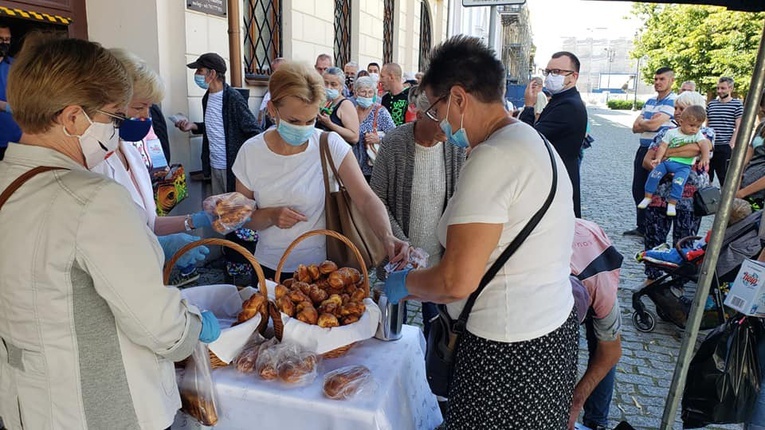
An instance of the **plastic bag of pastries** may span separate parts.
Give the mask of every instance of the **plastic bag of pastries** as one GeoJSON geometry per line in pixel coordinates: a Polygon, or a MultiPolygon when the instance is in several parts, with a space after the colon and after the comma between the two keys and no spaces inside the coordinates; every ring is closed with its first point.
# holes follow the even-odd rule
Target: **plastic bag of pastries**
{"type": "Polygon", "coordinates": [[[266,349],[277,343],[277,339],[271,339],[267,340],[256,331],[250,338],[234,361],[234,365],[239,372],[246,373],[254,373],[256,368],[256,364],[259,353],[262,349],[266,349]]]}
{"type": "Polygon", "coordinates": [[[291,386],[302,386],[311,384],[316,378],[318,374],[317,366],[318,358],[316,354],[309,352],[300,350],[296,345],[295,348],[285,350],[286,353],[282,354],[277,365],[277,372],[279,380],[291,386]]]}
{"type": "Polygon", "coordinates": [[[223,234],[227,234],[239,228],[250,218],[252,213],[256,208],[256,202],[237,192],[228,193],[211,196],[205,199],[202,205],[205,212],[210,219],[213,229],[219,233],[223,234]]]}
{"type": "Polygon", "coordinates": [[[182,404],[182,410],[203,425],[212,426],[218,422],[217,403],[214,393],[214,389],[211,376],[211,366],[207,348],[202,342],[198,342],[187,362],[183,378],[179,387],[182,404]]]}
{"type": "Polygon", "coordinates": [[[369,369],[361,365],[353,365],[343,367],[327,373],[324,377],[323,384],[323,392],[325,396],[331,399],[340,400],[353,398],[361,393],[368,393],[374,390],[376,385],[373,377],[369,369]]]}

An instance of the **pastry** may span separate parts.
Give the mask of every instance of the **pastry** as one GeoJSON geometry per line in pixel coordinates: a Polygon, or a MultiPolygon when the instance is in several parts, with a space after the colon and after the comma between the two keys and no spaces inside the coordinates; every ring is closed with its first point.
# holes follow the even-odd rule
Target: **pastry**
{"type": "Polygon", "coordinates": [[[252,295],[249,299],[245,300],[242,305],[242,311],[238,314],[237,319],[237,323],[241,323],[246,321],[252,318],[259,313],[262,313],[265,308],[267,301],[263,295],[257,293],[252,295]]]}
{"type": "Polygon", "coordinates": [[[332,314],[330,315],[338,316],[339,314],[339,307],[336,303],[329,301],[325,301],[319,306],[318,311],[321,313],[332,314]]]}
{"type": "Polygon", "coordinates": [[[366,291],[362,288],[358,288],[350,295],[350,300],[354,302],[362,302],[367,295],[366,296],[366,291]]]}
{"type": "Polygon", "coordinates": [[[340,306],[344,303],[342,303],[342,299],[339,295],[335,294],[331,294],[326,300],[322,302],[322,306],[326,303],[335,303],[337,307],[338,306],[340,306]]]}
{"type": "Polygon", "coordinates": [[[193,393],[187,390],[181,390],[180,395],[182,403],[182,410],[197,420],[203,425],[210,426],[217,424],[218,418],[214,403],[211,399],[204,398],[197,393],[193,393]]]}
{"type": "MultiPolygon", "coordinates": [[[[315,371],[316,361],[315,356],[311,354],[308,354],[304,357],[294,357],[286,360],[279,364],[278,369],[278,376],[281,381],[288,383],[297,383],[304,382],[306,377],[315,371]]],[[[311,381],[314,379],[311,376],[311,381]]]]}
{"type": "Polygon", "coordinates": [[[351,397],[357,393],[360,388],[364,386],[367,381],[371,380],[372,376],[370,370],[364,366],[356,365],[334,371],[329,374],[325,379],[323,387],[323,392],[328,398],[335,399],[343,399],[351,397]]]}
{"type": "Polygon", "coordinates": [[[275,288],[275,298],[278,299],[288,294],[289,290],[287,286],[280,284],[278,284],[275,288]]]}
{"type": "Polygon", "coordinates": [[[301,282],[305,282],[308,283],[312,282],[313,279],[311,277],[307,267],[306,266],[301,264],[302,265],[298,265],[297,269],[294,274],[295,279],[301,282]]]}
{"type": "Polygon", "coordinates": [[[329,274],[327,280],[330,287],[336,290],[341,290],[345,285],[345,279],[339,269],[329,274]]]}
{"type": "Polygon", "coordinates": [[[359,321],[360,317],[355,315],[349,315],[341,318],[341,322],[343,326],[351,324],[356,322],[359,321]]]}
{"type": "Polygon", "coordinates": [[[265,365],[264,365],[259,369],[259,373],[260,377],[266,380],[272,380],[277,378],[278,376],[276,368],[270,363],[265,365]]]}
{"type": "Polygon", "coordinates": [[[350,285],[354,285],[361,280],[361,275],[359,271],[353,268],[344,267],[333,272],[329,274],[328,280],[331,287],[335,289],[341,289],[346,286],[350,285]]]}
{"type": "Polygon", "coordinates": [[[325,261],[319,265],[319,270],[322,275],[327,275],[337,270],[338,270],[338,268],[337,264],[331,261],[327,260],[325,261]]]}
{"type": "Polygon", "coordinates": [[[333,327],[337,327],[340,325],[338,319],[333,314],[329,313],[323,313],[319,316],[317,325],[320,327],[326,328],[333,327]]]}
{"type": "Polygon", "coordinates": [[[303,309],[297,313],[297,319],[305,323],[313,325],[317,324],[318,318],[318,311],[314,308],[312,304],[308,303],[301,308],[303,309]]]}
{"type": "Polygon", "coordinates": [[[308,265],[308,270],[309,274],[311,277],[311,282],[312,282],[319,279],[321,275],[320,272],[318,265],[313,264],[309,266],[308,265]]]}
{"type": "Polygon", "coordinates": [[[285,287],[290,288],[294,281],[294,278],[287,278],[289,279],[285,279],[282,283],[285,287]]]}
{"type": "Polygon", "coordinates": [[[327,299],[329,295],[326,291],[321,289],[317,285],[313,284],[310,289],[308,295],[314,304],[320,304],[327,299]]]}
{"type": "Polygon", "coordinates": [[[299,303],[305,301],[310,301],[310,298],[300,290],[296,289],[292,289],[287,295],[288,298],[292,301],[296,303],[299,303]]]}
{"type": "Polygon", "coordinates": [[[295,316],[295,307],[293,303],[288,296],[284,296],[276,300],[276,305],[279,310],[283,313],[291,317],[295,316]]]}

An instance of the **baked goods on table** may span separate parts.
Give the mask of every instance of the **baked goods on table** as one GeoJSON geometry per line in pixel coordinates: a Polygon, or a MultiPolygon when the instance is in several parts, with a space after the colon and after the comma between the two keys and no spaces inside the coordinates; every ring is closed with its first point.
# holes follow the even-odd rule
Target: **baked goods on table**
{"type": "Polygon", "coordinates": [[[367,297],[367,293],[362,284],[362,276],[357,269],[345,267],[340,269],[333,261],[326,261],[318,265],[299,265],[292,279],[288,279],[275,287],[275,304],[280,311],[305,323],[326,328],[335,327],[351,324],[359,320],[366,310],[363,300],[367,297]]]}
{"type": "Polygon", "coordinates": [[[279,380],[287,384],[295,386],[306,385],[312,383],[315,379],[317,375],[317,370],[318,358],[316,354],[304,351],[299,346],[294,344],[278,343],[275,342],[261,347],[256,361],[255,370],[263,380],[279,380]]]}
{"type": "Polygon", "coordinates": [[[182,403],[182,410],[197,420],[201,424],[207,426],[214,426],[218,421],[218,416],[213,402],[209,399],[194,393],[187,391],[181,390],[180,395],[182,403]]]}
{"type": "Polygon", "coordinates": [[[374,386],[374,381],[370,370],[364,366],[360,365],[353,365],[340,368],[326,374],[324,378],[323,391],[324,395],[328,398],[338,400],[351,398],[360,392],[369,389],[374,386]]]}
{"type": "Polygon", "coordinates": [[[254,201],[237,192],[232,192],[208,197],[203,202],[203,209],[210,218],[214,230],[222,234],[227,234],[242,226],[251,216],[252,212],[256,209],[256,205],[254,201]]]}
{"type": "Polygon", "coordinates": [[[260,293],[256,293],[242,303],[242,308],[237,317],[237,321],[232,325],[238,325],[252,318],[258,314],[264,315],[267,309],[267,298],[260,293]]]}

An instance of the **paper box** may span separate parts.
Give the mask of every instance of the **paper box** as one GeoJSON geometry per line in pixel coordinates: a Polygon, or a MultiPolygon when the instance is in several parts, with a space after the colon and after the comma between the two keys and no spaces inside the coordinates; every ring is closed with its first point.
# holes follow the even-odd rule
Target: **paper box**
{"type": "Polygon", "coordinates": [[[750,316],[765,317],[765,263],[753,260],[745,260],[743,263],[727,296],[724,304],[729,307],[750,316]]]}

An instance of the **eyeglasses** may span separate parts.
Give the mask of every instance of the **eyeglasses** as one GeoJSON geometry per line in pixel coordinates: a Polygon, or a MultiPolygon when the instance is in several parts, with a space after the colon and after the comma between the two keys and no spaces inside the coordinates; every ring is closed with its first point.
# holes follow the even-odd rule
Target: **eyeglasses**
{"type": "Polygon", "coordinates": [[[435,122],[439,122],[435,112],[433,112],[433,107],[442,101],[448,96],[444,95],[439,98],[425,110],[425,116],[429,118],[431,120],[435,122]]]}
{"type": "Polygon", "coordinates": [[[544,75],[547,76],[551,74],[554,76],[565,75],[563,76],[568,76],[576,72],[572,70],[558,69],[545,69],[543,72],[544,75]]]}
{"type": "Polygon", "coordinates": [[[124,115],[116,114],[97,109],[97,112],[107,116],[110,117],[114,127],[119,129],[123,122],[128,119],[124,115]]]}

